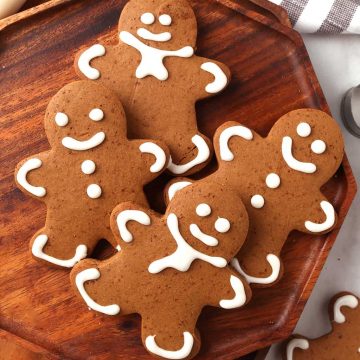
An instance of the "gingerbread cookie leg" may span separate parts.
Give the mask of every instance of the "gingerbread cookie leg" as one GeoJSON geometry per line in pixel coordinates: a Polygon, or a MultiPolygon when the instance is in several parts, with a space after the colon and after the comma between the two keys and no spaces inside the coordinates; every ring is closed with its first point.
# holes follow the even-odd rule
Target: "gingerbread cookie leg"
{"type": "Polygon", "coordinates": [[[168,166],[168,170],[174,175],[187,175],[192,173],[194,168],[207,163],[210,161],[212,153],[212,149],[210,140],[201,134],[197,134],[192,137],[191,141],[196,149],[194,152],[196,155],[193,159],[185,163],[181,163],[177,164],[171,158],[168,166]]]}
{"type": "Polygon", "coordinates": [[[81,229],[77,223],[73,221],[73,226],[70,226],[72,215],[65,219],[57,219],[57,221],[52,221],[50,216],[49,216],[45,227],[35,234],[30,243],[31,253],[35,258],[60,267],[71,268],[78,262],[91,254],[98,240],[98,237],[90,232],[86,225],[81,229]],[[81,243],[81,238],[83,239],[84,243],[81,243]],[[80,236],[77,241],[76,236],[80,236]]]}
{"type": "Polygon", "coordinates": [[[271,268],[271,275],[263,277],[252,276],[246,273],[242,268],[238,259],[236,258],[232,259],[231,264],[246,280],[250,284],[268,285],[272,284],[278,280],[281,272],[281,262],[278,256],[271,254],[266,255],[266,260],[271,268]]]}
{"type": "Polygon", "coordinates": [[[192,315],[188,313],[182,308],[173,304],[172,306],[165,305],[161,307],[161,311],[156,312],[152,309],[152,314],[143,314],[142,319],[142,337],[145,348],[153,355],[166,359],[191,359],[199,350],[201,342],[199,334],[195,327],[196,323],[192,315]]]}

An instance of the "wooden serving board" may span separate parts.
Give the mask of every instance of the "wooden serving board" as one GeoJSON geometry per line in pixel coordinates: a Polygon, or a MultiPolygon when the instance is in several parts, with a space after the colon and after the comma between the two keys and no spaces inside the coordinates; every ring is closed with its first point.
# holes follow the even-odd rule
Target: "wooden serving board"
{"type": "MultiPolygon", "coordinates": [[[[140,340],[140,319],[138,315],[112,318],[90,311],[71,291],[67,271],[51,269],[32,260],[28,248],[29,238],[44,224],[45,208],[42,204],[22,194],[15,186],[13,179],[14,167],[22,158],[49,149],[43,128],[43,115],[50,98],[64,85],[76,79],[72,66],[75,53],[81,46],[93,44],[96,40],[117,42],[116,30],[118,18],[125,1],[78,0],[65,6],[38,15],[10,27],[0,33],[0,135],[0,246],[2,259],[0,270],[0,328],[32,344],[55,358],[68,359],[150,359],[140,340]]],[[[198,54],[217,59],[227,64],[233,72],[232,84],[223,94],[198,104],[197,111],[201,131],[211,137],[218,126],[229,119],[239,121],[265,136],[278,117],[291,110],[304,107],[310,107],[329,111],[300,36],[288,27],[289,23],[283,12],[279,11],[259,0],[248,1],[216,0],[191,0],[199,22],[198,54]]],[[[211,308],[205,309],[198,323],[203,345],[197,359],[232,359],[286,338],[294,327],[307,300],[356,192],[356,185],[346,158],[338,173],[325,187],[325,192],[333,202],[339,214],[339,224],[332,233],[321,237],[314,237],[294,232],[289,238],[282,253],[286,270],[285,277],[275,286],[268,289],[255,289],[252,302],[244,309],[227,311],[211,308]]],[[[154,191],[154,185],[148,191],[154,191]]]]}

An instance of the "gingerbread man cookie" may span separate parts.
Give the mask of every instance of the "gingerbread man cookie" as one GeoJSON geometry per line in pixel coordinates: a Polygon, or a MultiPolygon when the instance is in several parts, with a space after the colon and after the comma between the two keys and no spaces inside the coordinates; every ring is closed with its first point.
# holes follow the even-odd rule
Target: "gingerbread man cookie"
{"type": "Polygon", "coordinates": [[[189,175],[201,169],[211,160],[212,146],[208,138],[201,134],[197,127],[195,104],[198,100],[204,99],[220,92],[227,86],[230,76],[229,68],[219,62],[194,55],[197,37],[197,24],[194,12],[186,0],[130,0],[122,11],[119,23],[119,44],[115,46],[94,45],[79,54],[75,62],[76,71],[80,77],[95,80],[114,90],[122,101],[129,123],[129,137],[134,138],[147,138],[163,140],[169,147],[172,157],[168,169],[173,175],[189,175]]]}
{"type": "MultiPolygon", "coordinates": [[[[217,131],[214,138],[214,144],[219,166],[217,171],[200,182],[213,182],[237,189],[240,193],[249,215],[250,223],[249,233],[246,242],[232,264],[251,283],[268,286],[280,279],[283,270],[279,256],[282,248],[290,232],[296,230],[311,234],[322,234],[332,230],[336,223],[336,214],[332,205],[321,192],[321,187],[334,175],[342,160],[344,151],[343,139],[339,126],[328,114],[317,110],[304,109],[291,112],[279,119],[265,139],[251,130],[235,122],[224,123],[217,131]]],[[[192,183],[192,180],[182,179],[169,185],[167,191],[168,201],[178,191],[192,183]]]]}
{"type": "Polygon", "coordinates": [[[143,186],[161,174],[169,160],[169,153],[164,144],[150,140],[128,140],[126,136],[126,118],[121,104],[113,92],[93,82],[87,81],[79,81],[67,85],[54,96],[47,109],[45,119],[45,130],[52,149],[31,157],[23,161],[17,166],[15,180],[20,189],[33,197],[44,202],[47,207],[46,226],[36,233],[31,242],[31,250],[34,257],[61,267],[72,267],[76,262],[90,254],[100,239],[106,239],[115,245],[109,222],[111,212],[118,202],[132,200],[146,206],[147,202],[143,190],[143,186]]]}
{"type": "Polygon", "coordinates": [[[332,323],[332,331],[328,334],[316,339],[311,340],[306,338],[295,336],[286,344],[283,356],[284,360],[360,360],[360,309],[359,298],[349,293],[341,293],[334,297],[330,304],[329,309],[330,316],[332,323]]]}
{"type": "Polygon", "coordinates": [[[111,218],[111,226],[121,248],[120,252],[108,260],[100,261],[87,259],[76,265],[71,273],[72,284],[89,308],[110,315],[138,313],[142,318],[142,338],[144,346],[151,354],[168,359],[189,359],[196,355],[200,347],[200,336],[196,328],[196,323],[202,309],[206,305],[230,309],[241,307],[250,300],[251,292],[247,282],[227,264],[239,250],[246,236],[248,225],[247,213],[239,195],[235,192],[210,183],[205,186],[194,186],[187,189],[170,204],[164,216],[131,203],[120,204],[113,212],[111,218]]]}

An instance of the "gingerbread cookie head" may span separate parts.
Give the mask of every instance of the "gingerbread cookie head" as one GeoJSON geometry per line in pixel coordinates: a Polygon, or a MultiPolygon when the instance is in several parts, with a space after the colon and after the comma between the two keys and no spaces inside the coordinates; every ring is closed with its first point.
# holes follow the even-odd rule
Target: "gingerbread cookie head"
{"type": "Polygon", "coordinates": [[[246,235],[248,227],[248,217],[246,211],[239,195],[236,191],[224,188],[215,184],[207,185],[199,183],[194,183],[193,185],[183,189],[180,196],[174,196],[167,209],[166,215],[178,219],[178,228],[176,227],[190,246],[200,252],[213,257],[220,257],[228,263],[236,253],[246,235]],[[187,199],[186,203],[183,198],[187,199]]]}
{"type": "Polygon", "coordinates": [[[341,359],[360,359],[360,305],[359,298],[352,294],[343,292],[337,295],[333,298],[329,305],[329,312],[332,323],[332,331],[328,334],[316,339],[311,340],[300,336],[295,336],[285,344],[283,356],[284,360],[318,360],[341,359]]]}
{"type": "Polygon", "coordinates": [[[137,313],[142,317],[142,338],[144,346],[151,354],[168,359],[189,359],[195,356],[200,348],[200,336],[195,325],[203,307],[207,305],[230,309],[241,307],[249,301],[251,294],[249,287],[239,275],[228,266],[228,260],[237,253],[246,236],[248,224],[247,214],[238,194],[230,190],[222,191],[217,185],[209,184],[201,187],[195,186],[176,198],[163,216],[130,202],[121,204],[114,209],[111,218],[111,226],[121,249],[116,255],[106,261],[86,260],[79,263],[72,271],[71,277],[74,288],[91,309],[109,315],[137,313]]]}
{"type": "Polygon", "coordinates": [[[45,120],[45,128],[52,150],[35,155],[21,162],[17,167],[15,179],[20,189],[47,205],[46,225],[33,236],[30,247],[32,254],[36,259],[62,267],[72,267],[76,262],[90,254],[101,239],[106,239],[116,247],[110,227],[110,213],[119,202],[133,200],[143,205],[147,205],[143,187],[162,173],[165,169],[170,157],[166,146],[157,141],[145,140],[128,140],[126,133],[126,118],[121,104],[114,93],[102,86],[88,81],[81,81],[67,85],[55,95],[47,110],[45,120]]]}
{"type": "Polygon", "coordinates": [[[186,0],[150,0],[146,1],[136,0],[132,0],[127,3],[122,12],[119,23],[119,30],[120,36],[129,36],[129,34],[136,37],[147,46],[164,50],[174,51],[189,46],[195,49],[197,34],[197,24],[194,12],[186,0]]]}
{"type": "Polygon", "coordinates": [[[268,137],[268,141],[273,141],[281,150],[282,157],[288,168],[292,180],[301,182],[302,186],[319,187],[329,180],[339,166],[342,160],[344,148],[343,139],[340,128],[336,122],[332,117],[321,111],[312,109],[302,109],[290,112],[278,120],[271,130],[268,137]]]}
{"type": "Polygon", "coordinates": [[[45,117],[45,130],[51,146],[62,150],[85,151],[97,148],[103,143],[108,142],[119,143],[126,135],[126,120],[124,111],[122,106],[113,92],[104,87],[100,88],[98,84],[86,81],[79,81],[67,85],[63,88],[53,97],[48,106],[45,117]]]}

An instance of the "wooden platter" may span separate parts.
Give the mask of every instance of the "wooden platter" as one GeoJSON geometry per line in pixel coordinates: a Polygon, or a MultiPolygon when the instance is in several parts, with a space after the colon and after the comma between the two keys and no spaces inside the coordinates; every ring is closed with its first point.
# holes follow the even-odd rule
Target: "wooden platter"
{"type": "MultiPolygon", "coordinates": [[[[139,334],[140,320],[138,316],[110,318],[89,311],[70,289],[67,271],[51,269],[32,260],[28,250],[28,242],[33,233],[44,224],[45,210],[42,204],[22,194],[15,186],[13,179],[14,167],[21,158],[46,150],[49,146],[43,129],[43,115],[50,98],[65,84],[76,79],[72,66],[75,53],[81,46],[93,44],[96,40],[116,42],[117,19],[125,1],[80,0],[35,16],[3,30],[0,34],[0,89],[1,93],[0,114],[0,241],[2,260],[0,270],[0,328],[33,345],[55,358],[68,359],[146,359],[151,358],[142,346],[139,334]]],[[[231,85],[222,95],[198,104],[197,110],[201,131],[211,137],[218,125],[228,120],[240,121],[265,136],[280,115],[297,108],[310,107],[329,111],[300,36],[289,28],[289,22],[283,12],[264,1],[191,0],[199,22],[198,54],[224,61],[234,73],[231,85]]],[[[325,192],[333,202],[339,214],[338,228],[324,237],[313,237],[298,233],[291,234],[282,253],[286,269],[285,277],[271,289],[255,289],[253,301],[244,309],[228,311],[206,308],[199,321],[203,345],[198,359],[232,359],[281,340],[289,335],[296,323],[331,248],[356,191],[356,185],[346,158],[338,173],[325,187],[325,192]]]]}

